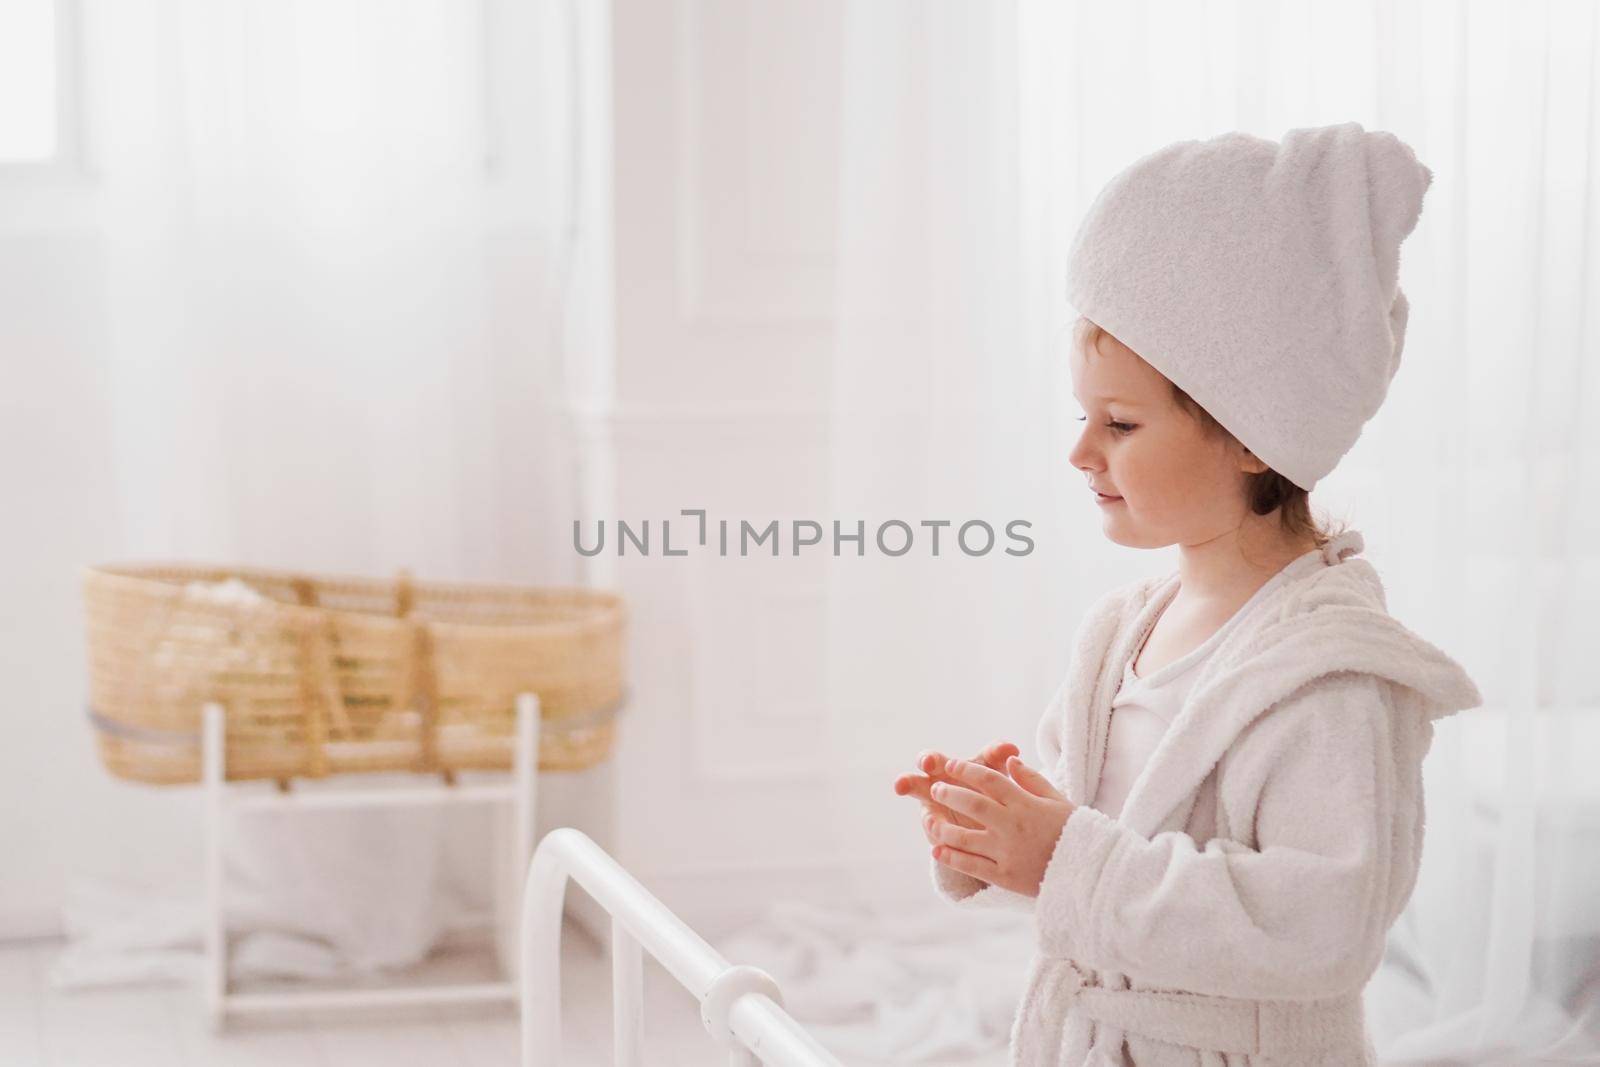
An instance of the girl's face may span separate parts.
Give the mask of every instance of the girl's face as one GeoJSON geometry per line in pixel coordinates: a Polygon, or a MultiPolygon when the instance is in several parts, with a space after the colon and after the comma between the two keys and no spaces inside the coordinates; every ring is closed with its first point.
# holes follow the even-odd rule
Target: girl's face
{"type": "Polygon", "coordinates": [[[1244,493],[1248,474],[1268,467],[1231,438],[1207,435],[1199,422],[1176,403],[1169,380],[1108,333],[1101,335],[1094,355],[1071,351],[1073,390],[1083,413],[1084,429],[1068,460],[1085,474],[1088,487],[1121,499],[1105,502],[1086,489],[1091,505],[1100,509],[1108,538],[1127,547],[1151,548],[1201,543],[1238,528],[1249,512],[1244,493]]]}

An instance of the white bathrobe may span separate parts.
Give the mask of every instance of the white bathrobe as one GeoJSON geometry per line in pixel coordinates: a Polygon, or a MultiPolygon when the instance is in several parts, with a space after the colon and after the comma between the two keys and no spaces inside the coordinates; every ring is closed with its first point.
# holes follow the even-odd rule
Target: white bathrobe
{"type": "MultiPolygon", "coordinates": [[[[1390,617],[1378,572],[1363,558],[1361,534],[1349,531],[1289,564],[1287,581],[1251,609],[1205,664],[1186,702],[1139,776],[1117,820],[1080,805],[1065,824],[1036,897],[1013,893],[932,861],[935,887],[959,907],[996,906],[1026,909],[1035,915],[1037,950],[1011,1034],[1011,1062],[1026,1067],[1279,1067],[1376,1065],[1363,1011],[1362,991],[1384,955],[1386,935],[1414,888],[1423,840],[1422,762],[1433,737],[1433,720],[1483,702],[1474,683],[1455,661],[1390,617]]],[[[1042,716],[1037,735],[1040,768],[1074,804],[1091,795],[1104,758],[1112,698],[1126,663],[1179,583],[1175,573],[1127,584],[1096,601],[1077,630],[1065,680],[1042,716]]]]}

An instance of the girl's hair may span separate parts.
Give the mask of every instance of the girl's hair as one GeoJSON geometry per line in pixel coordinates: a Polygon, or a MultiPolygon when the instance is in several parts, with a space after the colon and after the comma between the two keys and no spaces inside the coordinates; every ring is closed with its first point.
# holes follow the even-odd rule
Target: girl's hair
{"type": "MultiPolygon", "coordinates": [[[[1248,475],[1246,486],[1246,499],[1253,513],[1262,516],[1279,509],[1281,530],[1291,539],[1298,540],[1309,536],[1319,548],[1344,531],[1344,527],[1330,528],[1318,522],[1311,513],[1309,492],[1270,468],[1265,471],[1248,475]]],[[[1208,412],[1168,378],[1176,404],[1199,422],[1204,433],[1242,444],[1208,412]]],[[[1081,315],[1075,324],[1075,344],[1085,355],[1098,354],[1097,345],[1102,335],[1111,336],[1100,325],[1081,315]]]]}

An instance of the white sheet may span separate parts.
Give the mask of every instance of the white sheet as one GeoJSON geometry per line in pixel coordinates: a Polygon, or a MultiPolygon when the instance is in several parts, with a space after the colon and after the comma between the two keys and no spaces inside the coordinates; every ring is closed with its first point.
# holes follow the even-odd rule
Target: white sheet
{"type": "Polygon", "coordinates": [[[1029,917],[1016,912],[980,911],[957,913],[939,901],[927,908],[879,915],[860,907],[818,907],[804,902],[788,901],[773,904],[763,918],[716,945],[731,962],[754,965],[774,976],[783,992],[786,1010],[846,1063],[868,1058],[908,1064],[1004,1052],[1027,973],[1034,938],[1029,917]]]}

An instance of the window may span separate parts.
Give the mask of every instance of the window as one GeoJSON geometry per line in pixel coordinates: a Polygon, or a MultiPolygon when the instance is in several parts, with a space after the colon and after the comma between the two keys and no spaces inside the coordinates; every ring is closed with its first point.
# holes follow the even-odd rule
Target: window
{"type": "Polygon", "coordinates": [[[64,101],[61,55],[62,25],[57,0],[0,0],[0,166],[51,164],[60,161],[64,155],[64,101]]]}

